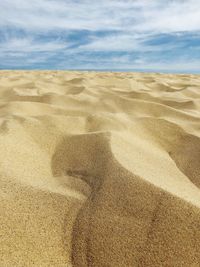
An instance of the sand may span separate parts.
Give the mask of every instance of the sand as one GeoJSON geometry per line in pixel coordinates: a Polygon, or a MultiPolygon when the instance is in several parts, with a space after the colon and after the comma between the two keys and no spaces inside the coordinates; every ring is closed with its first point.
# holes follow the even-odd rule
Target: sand
{"type": "Polygon", "coordinates": [[[0,267],[26,267],[30,266],[83,267],[87,266],[102,267],[146,266],[159,267],[164,266],[193,267],[200,266],[200,80],[200,75],[183,75],[132,73],[110,73],[50,71],[0,71],[0,257],[0,267]]]}

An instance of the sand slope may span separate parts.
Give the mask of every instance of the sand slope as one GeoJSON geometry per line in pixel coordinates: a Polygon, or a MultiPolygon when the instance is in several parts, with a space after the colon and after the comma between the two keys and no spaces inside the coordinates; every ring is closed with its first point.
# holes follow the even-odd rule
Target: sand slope
{"type": "Polygon", "coordinates": [[[176,75],[128,73],[112,73],[43,71],[39,72],[1,71],[0,76],[0,250],[0,267],[47,266],[63,267],[68,266],[82,267],[89,266],[101,267],[136,266],[184,266],[193,267],[200,266],[200,75],[176,75]]]}

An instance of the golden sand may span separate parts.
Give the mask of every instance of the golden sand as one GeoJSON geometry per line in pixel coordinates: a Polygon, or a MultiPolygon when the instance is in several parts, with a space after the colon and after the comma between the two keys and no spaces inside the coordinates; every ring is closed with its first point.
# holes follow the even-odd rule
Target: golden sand
{"type": "Polygon", "coordinates": [[[48,71],[0,71],[0,262],[0,267],[27,267],[31,266],[80,267],[90,266],[99,267],[131,267],[138,266],[151,267],[172,266],[200,267],[200,88],[200,75],[177,75],[133,73],[111,73],[48,71]]]}

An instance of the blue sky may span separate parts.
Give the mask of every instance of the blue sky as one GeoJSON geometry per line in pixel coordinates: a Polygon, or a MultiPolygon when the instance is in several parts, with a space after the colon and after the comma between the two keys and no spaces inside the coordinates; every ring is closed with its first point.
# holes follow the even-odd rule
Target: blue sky
{"type": "Polygon", "coordinates": [[[178,72],[200,72],[200,1],[196,0],[103,0],[96,1],[88,0],[14,0],[0,0],[0,69],[73,69],[140,70],[178,72]]]}

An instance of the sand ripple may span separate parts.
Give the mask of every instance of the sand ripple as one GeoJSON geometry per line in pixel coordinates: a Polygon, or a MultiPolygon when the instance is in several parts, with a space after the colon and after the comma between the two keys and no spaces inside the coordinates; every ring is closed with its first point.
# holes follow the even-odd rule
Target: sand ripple
{"type": "Polygon", "coordinates": [[[0,147],[1,151],[0,166],[0,266],[18,267],[27,266],[73,266],[77,267],[92,266],[106,267],[139,266],[199,266],[200,258],[200,93],[200,77],[196,75],[175,75],[131,73],[111,73],[44,71],[38,72],[0,71],[0,147]]]}

